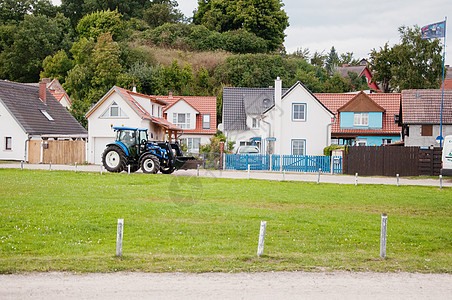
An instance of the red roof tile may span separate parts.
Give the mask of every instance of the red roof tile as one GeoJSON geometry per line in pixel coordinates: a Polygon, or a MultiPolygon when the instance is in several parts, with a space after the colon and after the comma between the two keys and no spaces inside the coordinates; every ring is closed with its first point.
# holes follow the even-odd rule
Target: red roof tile
{"type": "MultiPolygon", "coordinates": [[[[442,93],[441,89],[420,89],[418,90],[406,90],[402,91],[402,109],[403,123],[410,124],[439,124],[441,117],[441,103],[442,93]]],[[[452,90],[444,89],[443,106],[443,123],[452,124],[452,90]]]]}
{"type": "Polygon", "coordinates": [[[337,118],[336,122],[332,126],[332,132],[337,134],[344,133],[371,134],[396,134],[401,132],[401,128],[394,121],[394,115],[399,114],[401,97],[400,93],[387,94],[383,93],[379,93],[367,94],[373,101],[383,108],[384,108],[382,130],[374,130],[340,129],[340,121],[338,111],[338,109],[344,105],[356,96],[356,94],[336,94],[332,93],[330,94],[318,93],[314,94],[317,98],[321,102],[333,112],[336,114],[337,118]]]}

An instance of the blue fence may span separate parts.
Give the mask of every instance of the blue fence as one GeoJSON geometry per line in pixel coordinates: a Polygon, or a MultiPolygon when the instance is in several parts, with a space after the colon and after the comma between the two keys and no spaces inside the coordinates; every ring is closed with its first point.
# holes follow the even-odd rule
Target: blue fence
{"type": "Polygon", "coordinates": [[[225,154],[225,169],[240,170],[247,170],[249,165],[250,170],[282,171],[301,172],[318,172],[320,168],[322,173],[331,173],[331,167],[333,168],[332,173],[342,173],[342,157],[338,156],[330,157],[332,156],[313,156],[291,155],[270,155],[248,154],[225,154]]]}

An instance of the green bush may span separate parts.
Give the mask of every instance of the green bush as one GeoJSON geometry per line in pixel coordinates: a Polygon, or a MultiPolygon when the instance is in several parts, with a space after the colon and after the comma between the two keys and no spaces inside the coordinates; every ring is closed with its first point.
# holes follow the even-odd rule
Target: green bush
{"type": "Polygon", "coordinates": [[[323,150],[324,155],[327,156],[331,156],[333,150],[340,149],[345,149],[345,146],[335,145],[332,145],[325,147],[323,150]]]}

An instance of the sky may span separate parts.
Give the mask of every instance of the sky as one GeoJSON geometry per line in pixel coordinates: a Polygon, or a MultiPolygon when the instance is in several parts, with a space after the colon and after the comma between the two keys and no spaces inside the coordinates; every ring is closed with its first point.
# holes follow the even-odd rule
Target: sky
{"type": "MultiPolygon", "coordinates": [[[[360,0],[283,0],[284,9],[289,17],[289,26],[285,32],[286,36],[284,45],[288,53],[292,53],[301,48],[310,50],[311,55],[316,51],[328,53],[333,45],[338,53],[353,52],[355,59],[367,58],[372,49],[378,50],[388,42],[390,46],[399,42],[398,28],[403,25],[411,28],[415,25],[422,26],[443,21],[448,13],[452,13],[452,0],[382,0],[378,1],[360,0]]],[[[180,10],[188,17],[192,17],[197,5],[197,0],[177,0],[180,10]]],[[[452,65],[452,45],[446,48],[446,64],[452,65]]],[[[448,25],[446,29],[446,47],[452,40],[452,26],[448,25]]],[[[52,0],[54,4],[59,5],[61,0],[52,0]]],[[[452,24],[450,19],[447,24],[452,24]]]]}

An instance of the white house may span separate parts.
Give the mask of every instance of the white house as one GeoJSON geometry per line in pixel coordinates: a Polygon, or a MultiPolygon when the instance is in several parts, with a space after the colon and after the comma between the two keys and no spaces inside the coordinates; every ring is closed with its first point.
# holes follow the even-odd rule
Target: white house
{"type": "Polygon", "coordinates": [[[42,82],[37,86],[31,86],[18,83],[0,80],[0,159],[5,160],[20,160],[27,161],[31,163],[39,163],[52,158],[43,156],[44,154],[55,155],[59,159],[65,158],[68,154],[63,152],[56,147],[47,151],[49,143],[61,140],[72,142],[78,140],[82,145],[82,149],[77,151],[82,151],[78,157],[82,159],[77,161],[83,162],[85,156],[84,141],[87,137],[87,132],[72,116],[54,97],[46,87],[46,83],[42,82]]]}
{"type": "MultiPolygon", "coordinates": [[[[42,82],[46,83],[47,88],[55,98],[55,99],[59,101],[61,105],[63,105],[65,108],[70,109],[72,102],[65,90],[60,83],[56,78],[52,80],[49,78],[42,78],[42,82]]],[[[25,85],[29,85],[38,87],[40,83],[25,83],[25,85]]]]}
{"type": "Polygon", "coordinates": [[[101,156],[107,144],[115,140],[115,132],[111,127],[120,126],[148,129],[148,139],[158,141],[177,139],[178,133],[182,132],[181,128],[167,121],[163,116],[163,108],[167,103],[159,98],[138,93],[114,86],[85,114],[88,121],[88,163],[101,164],[102,160],[101,156]]]}
{"type": "Polygon", "coordinates": [[[187,146],[187,151],[191,153],[198,153],[200,145],[208,144],[210,139],[216,132],[216,120],[217,116],[216,111],[216,97],[179,96],[173,96],[171,92],[168,96],[155,96],[167,102],[168,104],[164,109],[164,116],[166,119],[184,130],[180,137],[180,141],[187,146]]]}
{"type": "Polygon", "coordinates": [[[319,101],[301,82],[297,82],[289,89],[282,89],[282,82],[279,78],[275,80],[275,88],[250,89],[246,88],[223,88],[223,118],[224,130],[228,138],[236,142],[236,146],[247,144],[254,144],[259,146],[262,153],[290,155],[322,155],[324,147],[330,145],[331,135],[331,127],[334,114],[319,101]]]}

